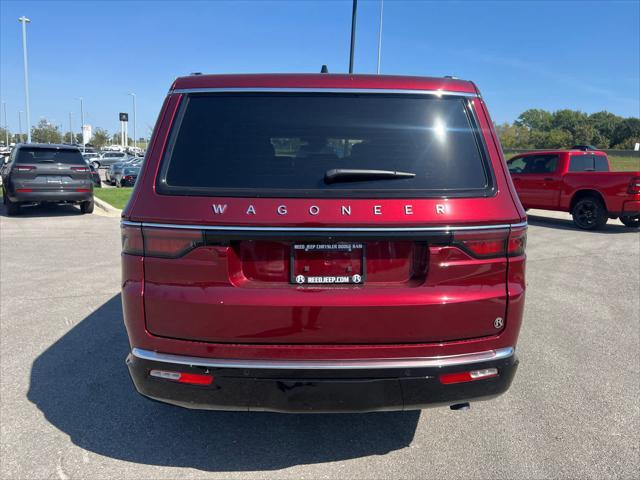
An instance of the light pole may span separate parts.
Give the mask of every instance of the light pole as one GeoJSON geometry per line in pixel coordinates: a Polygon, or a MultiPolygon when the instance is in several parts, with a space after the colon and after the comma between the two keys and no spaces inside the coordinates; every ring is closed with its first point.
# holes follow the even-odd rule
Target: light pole
{"type": "Polygon", "coordinates": [[[27,143],[31,143],[31,129],[30,110],[29,91],[28,68],[27,45],[26,24],[32,22],[26,16],[22,16],[18,19],[22,24],[23,53],[24,75],[25,97],[26,118],[27,126],[27,143]]]}
{"type": "Polygon", "coordinates": [[[383,21],[383,14],[384,0],[380,0],[380,16],[379,29],[378,42],[377,65],[377,74],[380,74],[381,58],[382,35],[383,21]]]}
{"type": "Polygon", "coordinates": [[[133,144],[134,148],[134,153],[135,155],[137,144],[136,129],[137,125],[136,112],[136,94],[134,93],[130,93],[128,94],[132,96],[133,104],[133,130],[134,140],[133,144]]]}
{"type": "Polygon", "coordinates": [[[352,9],[352,14],[351,37],[350,51],[349,64],[349,73],[351,74],[353,73],[354,55],[355,46],[356,24],[357,4],[357,0],[353,0],[352,9]]]}
{"type": "Polygon", "coordinates": [[[7,124],[6,102],[2,102],[4,117],[5,139],[5,146],[8,147],[9,145],[8,122],[7,124]]]}
{"type": "Polygon", "coordinates": [[[19,134],[19,142],[17,143],[22,143],[22,121],[21,117],[23,112],[21,111],[18,112],[19,128],[18,130],[19,134]]]}
{"type": "Polygon", "coordinates": [[[73,133],[72,124],[72,112],[69,112],[69,116],[70,136],[69,142],[70,144],[74,144],[75,142],[75,137],[73,133]]]}
{"type": "Polygon", "coordinates": [[[83,98],[79,97],[80,104],[81,120],[81,136],[83,148],[83,154],[86,150],[84,138],[84,119],[83,102],[83,98]]]}

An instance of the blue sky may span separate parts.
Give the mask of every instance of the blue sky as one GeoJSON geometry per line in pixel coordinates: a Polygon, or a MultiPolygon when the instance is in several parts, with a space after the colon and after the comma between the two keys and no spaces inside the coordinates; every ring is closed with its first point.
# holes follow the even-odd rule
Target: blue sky
{"type": "MultiPolygon", "coordinates": [[[[352,1],[254,1],[238,2],[194,1],[24,1],[0,0],[0,95],[6,103],[9,129],[17,131],[18,111],[24,108],[20,14],[32,19],[28,32],[32,124],[44,117],[68,130],[69,112],[73,112],[74,130],[79,131],[79,96],[85,99],[85,122],[115,132],[119,127],[117,112],[132,110],[130,92],[138,94],[138,136],[148,136],[167,90],[175,77],[197,71],[208,73],[277,72],[316,72],[326,63],[332,73],[347,71],[352,1]]],[[[435,76],[454,75],[477,82],[496,122],[512,121],[526,108],[604,110],[625,116],[640,116],[640,1],[540,1],[536,2],[498,1],[423,2],[385,0],[381,73],[435,76]]],[[[375,73],[379,7],[379,0],[359,0],[355,73],[375,73]]]]}

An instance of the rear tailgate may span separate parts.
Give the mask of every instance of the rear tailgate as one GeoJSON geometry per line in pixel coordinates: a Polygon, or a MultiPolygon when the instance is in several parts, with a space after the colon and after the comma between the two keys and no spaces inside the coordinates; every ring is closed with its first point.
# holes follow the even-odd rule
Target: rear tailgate
{"type": "Polygon", "coordinates": [[[220,343],[289,344],[425,343],[490,336],[502,331],[507,311],[508,236],[519,219],[502,168],[494,169],[491,155],[474,110],[481,106],[463,98],[441,99],[405,97],[419,102],[403,104],[396,95],[381,104],[358,96],[345,96],[345,102],[300,102],[300,96],[225,96],[195,96],[182,104],[163,162],[151,155],[136,189],[140,192],[125,215],[124,236],[140,246],[128,253],[144,255],[144,303],[147,331],[158,336],[220,343]],[[369,168],[372,164],[378,169],[416,172],[416,178],[384,181],[360,181],[327,185],[321,174],[331,168],[369,168]]]}
{"type": "Polygon", "coordinates": [[[11,173],[12,182],[15,189],[29,190],[35,192],[58,191],[73,191],[91,189],[90,169],[78,150],[60,148],[22,147],[17,157],[11,173]]]}

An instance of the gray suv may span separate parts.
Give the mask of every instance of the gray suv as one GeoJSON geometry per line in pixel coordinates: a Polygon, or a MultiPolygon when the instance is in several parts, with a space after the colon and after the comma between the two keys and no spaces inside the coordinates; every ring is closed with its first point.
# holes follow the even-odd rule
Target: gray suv
{"type": "Polygon", "coordinates": [[[93,186],[90,169],[77,147],[65,145],[45,144],[18,144],[4,163],[0,172],[3,184],[3,201],[6,207],[8,215],[18,215],[21,204],[44,203],[75,203],[80,205],[82,213],[92,213],[94,208],[93,191],[93,186]]]}

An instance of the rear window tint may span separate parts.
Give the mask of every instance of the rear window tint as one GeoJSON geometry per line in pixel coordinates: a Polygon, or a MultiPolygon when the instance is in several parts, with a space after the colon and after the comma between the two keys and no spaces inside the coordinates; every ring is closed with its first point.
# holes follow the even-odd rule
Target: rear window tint
{"type": "Polygon", "coordinates": [[[608,162],[606,157],[602,155],[594,155],[594,167],[595,171],[600,172],[605,172],[609,171],[609,167],[608,162]]]}
{"type": "Polygon", "coordinates": [[[44,163],[55,163],[81,165],[87,165],[79,150],[47,148],[30,148],[20,148],[15,162],[19,164],[44,163]]]}
{"type": "Polygon", "coordinates": [[[483,143],[465,99],[458,97],[440,98],[414,95],[318,94],[262,94],[192,95],[183,103],[172,132],[159,179],[159,193],[246,196],[324,196],[367,195],[374,196],[483,195],[491,188],[491,176],[483,143]],[[325,173],[333,169],[372,169],[416,173],[414,178],[376,180],[364,179],[325,184],[325,173]]]}
{"type": "Polygon", "coordinates": [[[587,155],[572,155],[570,161],[569,172],[579,172],[588,171],[605,172],[609,171],[607,157],[600,155],[585,154],[587,155]]]}

